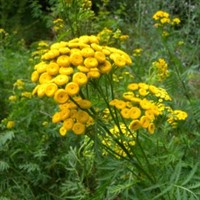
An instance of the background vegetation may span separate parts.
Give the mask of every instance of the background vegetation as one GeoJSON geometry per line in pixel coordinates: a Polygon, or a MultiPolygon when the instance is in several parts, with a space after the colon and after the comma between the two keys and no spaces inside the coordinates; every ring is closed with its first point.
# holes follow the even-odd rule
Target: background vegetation
{"type": "MultiPolygon", "coordinates": [[[[200,199],[200,175],[199,164],[200,142],[200,90],[200,54],[199,50],[200,30],[200,2],[196,0],[170,0],[166,1],[154,0],[118,0],[98,0],[92,2],[88,0],[73,0],[17,1],[1,1],[0,14],[0,151],[0,200],[37,199],[42,199],[111,200],[147,200],[152,199],[167,200],[200,199]],[[140,145],[135,145],[133,157],[138,156],[140,164],[153,179],[149,179],[143,171],[139,171],[135,164],[129,159],[119,159],[112,152],[107,155],[101,154],[104,149],[97,139],[75,135],[71,132],[64,137],[59,135],[59,126],[51,123],[51,116],[56,110],[54,102],[46,98],[40,98],[30,95],[35,85],[31,81],[31,74],[34,66],[39,60],[42,52],[54,42],[67,41],[82,35],[97,34],[106,28],[111,30],[105,38],[104,44],[112,46],[123,50],[131,56],[133,62],[128,68],[128,75],[122,73],[116,74],[120,91],[126,89],[126,85],[130,80],[136,82],[143,82],[165,88],[173,100],[172,108],[184,110],[188,113],[187,119],[179,123],[176,128],[169,127],[162,119],[156,123],[157,130],[153,136],[141,131],[140,145]],[[172,17],[177,17],[181,19],[181,23],[176,26],[167,26],[163,29],[156,28],[152,16],[159,10],[167,11],[172,17]],[[161,82],[155,79],[155,74],[151,74],[152,64],[160,58],[164,58],[168,64],[170,75],[161,82]],[[122,35],[128,35],[128,39],[123,41],[118,39],[122,35]],[[166,37],[162,37],[163,30],[170,34],[166,37]],[[62,19],[61,23],[55,20],[62,19]]],[[[91,97],[95,100],[95,96],[91,97]]]]}

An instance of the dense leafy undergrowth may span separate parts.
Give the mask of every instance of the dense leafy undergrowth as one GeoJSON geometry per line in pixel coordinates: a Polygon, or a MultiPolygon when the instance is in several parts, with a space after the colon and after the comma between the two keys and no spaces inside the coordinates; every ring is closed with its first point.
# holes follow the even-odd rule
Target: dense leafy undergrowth
{"type": "Polygon", "coordinates": [[[0,101],[0,200],[36,199],[41,200],[45,199],[108,200],[155,200],[181,200],[185,199],[196,200],[200,199],[200,172],[199,168],[200,138],[200,95],[199,88],[200,84],[199,59],[199,35],[198,18],[200,5],[198,1],[178,1],[172,0],[167,2],[153,1],[100,1],[92,2],[88,0],[48,1],[42,5],[37,1],[28,4],[24,1],[19,5],[16,20],[18,27],[14,26],[11,22],[6,24],[6,13],[12,13],[16,8],[16,4],[4,3],[3,17],[0,26],[0,101]],[[24,21],[24,16],[30,15],[22,10],[30,8],[32,16],[24,21]],[[38,19],[42,23],[38,27],[38,19]],[[33,28],[27,25],[32,23],[33,28]]]}

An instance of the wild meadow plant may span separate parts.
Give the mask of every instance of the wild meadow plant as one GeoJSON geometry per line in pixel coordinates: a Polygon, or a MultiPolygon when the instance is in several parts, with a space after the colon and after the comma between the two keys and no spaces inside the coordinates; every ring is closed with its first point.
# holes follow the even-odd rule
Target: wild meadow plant
{"type": "MultiPolygon", "coordinates": [[[[160,10],[152,16],[152,27],[156,32],[157,40],[154,49],[148,49],[148,54],[151,58],[146,62],[147,50],[142,46],[130,48],[129,41],[133,39],[128,35],[124,35],[120,29],[113,30],[105,26],[98,34],[93,28],[87,34],[86,27],[91,27],[90,20],[95,20],[94,14],[91,10],[91,1],[81,1],[73,0],[59,2],[53,11],[55,18],[52,29],[55,35],[56,42],[40,41],[30,60],[33,67],[29,67],[31,78],[17,79],[13,85],[12,92],[8,99],[9,104],[13,110],[2,122],[0,127],[3,133],[0,137],[0,149],[6,157],[0,161],[0,173],[5,175],[0,188],[4,198],[11,198],[15,191],[18,199],[83,199],[87,200],[112,199],[164,199],[169,200],[178,199],[199,199],[199,193],[198,148],[198,139],[193,139],[198,136],[197,128],[199,123],[197,109],[194,113],[194,103],[198,105],[196,98],[191,96],[187,83],[184,79],[187,75],[181,60],[181,44],[174,43],[172,39],[176,34],[176,27],[180,25],[181,21],[178,17],[173,17],[167,12],[160,10]],[[144,59],[147,64],[146,66],[140,65],[144,59]],[[70,12],[62,12],[66,9],[70,12]],[[171,84],[176,86],[171,88],[171,84]],[[151,50],[155,53],[150,54],[151,50]]],[[[104,1],[106,7],[110,1],[104,1]]]]}
{"type": "MultiPolygon", "coordinates": [[[[172,99],[165,89],[154,85],[141,82],[130,82],[127,86],[127,90],[121,86],[121,80],[117,84],[114,80],[114,77],[118,77],[122,70],[133,63],[130,56],[122,50],[109,46],[101,45],[101,36],[88,35],[84,35],[69,41],[61,41],[52,44],[47,52],[41,56],[41,61],[34,66],[34,70],[30,78],[36,85],[32,92],[39,97],[46,97],[54,99],[57,110],[52,116],[52,122],[58,124],[60,135],[68,137],[69,133],[73,133],[77,135],[83,135],[91,139],[98,144],[104,156],[110,154],[119,159],[123,159],[131,163],[135,168],[134,176],[139,181],[146,177],[152,184],[156,184],[157,181],[151,170],[152,166],[145,152],[145,148],[141,144],[141,140],[145,140],[144,134],[151,135],[157,132],[157,126],[161,123],[168,123],[172,128],[176,126],[178,121],[187,119],[187,113],[181,110],[174,110],[169,103],[173,103],[172,99]],[[139,151],[135,150],[135,146],[139,146],[139,151]]],[[[163,65],[163,60],[160,59],[158,63],[153,64],[158,67],[163,65]]],[[[163,72],[159,71],[158,77],[163,78],[163,72]]],[[[129,76],[129,70],[125,71],[129,76]]]]}

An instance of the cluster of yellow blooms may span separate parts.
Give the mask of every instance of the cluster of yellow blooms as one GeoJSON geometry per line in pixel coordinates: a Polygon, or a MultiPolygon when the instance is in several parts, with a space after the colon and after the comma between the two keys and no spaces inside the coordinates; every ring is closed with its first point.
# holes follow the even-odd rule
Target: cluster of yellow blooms
{"type": "Polygon", "coordinates": [[[64,27],[64,23],[63,19],[59,18],[58,18],[54,20],[53,21],[53,30],[56,32],[63,28],[64,27]]]}
{"type": "Polygon", "coordinates": [[[169,76],[168,65],[166,61],[162,58],[159,58],[158,60],[152,63],[154,68],[155,68],[155,72],[156,70],[157,76],[159,81],[163,81],[165,79],[169,76]]]}
{"type": "Polygon", "coordinates": [[[179,22],[181,22],[179,18],[172,18],[171,20],[169,13],[165,12],[161,10],[158,11],[154,14],[152,18],[156,21],[158,22],[155,24],[156,27],[166,25],[164,24],[177,25],[181,23],[179,22]]]}
{"type": "MultiPolygon", "coordinates": [[[[8,34],[3,28],[0,28],[0,35],[1,37],[5,36],[9,35],[8,34]]],[[[0,38],[0,40],[1,39],[3,38],[0,38]]]]}
{"type": "MultiPolygon", "coordinates": [[[[92,1],[90,0],[77,0],[78,3],[81,3],[81,7],[84,9],[90,9],[92,6],[92,1]]],[[[73,0],[65,0],[66,3],[70,5],[71,4],[73,3],[73,0]]]]}
{"type": "Polygon", "coordinates": [[[11,120],[9,120],[8,122],[7,120],[6,128],[8,129],[12,129],[15,125],[15,121],[11,120]]]}
{"type": "Polygon", "coordinates": [[[137,48],[133,50],[133,56],[138,57],[136,56],[141,56],[141,54],[143,50],[142,48],[137,48]]]}
{"type": "MultiPolygon", "coordinates": [[[[27,98],[31,99],[30,98],[32,97],[32,93],[28,91],[25,90],[25,82],[23,80],[19,79],[13,84],[13,92],[16,88],[18,91],[18,92],[13,94],[8,97],[8,99],[11,103],[15,103],[17,100],[27,98]]],[[[10,129],[14,127],[16,124],[16,122],[12,119],[4,118],[2,121],[3,124],[6,124],[6,128],[10,129]]]]}
{"type": "Polygon", "coordinates": [[[67,42],[63,41],[51,45],[49,50],[41,57],[42,61],[34,66],[35,71],[31,74],[31,80],[37,84],[32,93],[41,97],[45,96],[53,98],[57,104],[59,104],[60,111],[55,114],[52,119],[53,123],[62,122],[64,123],[60,130],[61,135],[65,135],[68,130],[72,130],[76,134],[83,134],[86,126],[91,120],[86,110],[90,108],[91,104],[89,100],[80,97],[81,88],[87,84],[89,80],[98,78],[103,74],[109,73],[113,67],[119,67],[119,68],[131,63],[130,57],[124,52],[116,48],[105,46],[101,46],[99,43],[99,38],[93,35],[89,36],[85,35],[67,42]],[[75,123],[72,126],[66,125],[69,121],[69,119],[75,123]],[[69,109],[72,103],[73,110],[69,109]],[[81,117],[86,119],[80,120],[81,117]],[[68,109],[66,113],[64,109],[68,109]],[[61,114],[64,113],[64,116],[61,114]]]}
{"type": "Polygon", "coordinates": [[[24,81],[23,81],[20,79],[19,79],[12,85],[15,87],[20,90],[23,89],[24,89],[24,85],[25,85],[24,81]]]}
{"type": "Polygon", "coordinates": [[[86,10],[90,10],[92,6],[92,1],[90,0],[82,0],[82,9],[86,10]]]}
{"type": "MultiPolygon", "coordinates": [[[[24,90],[25,88],[25,84],[23,80],[19,79],[13,84],[14,90],[15,88],[19,90],[24,90]]],[[[32,93],[27,91],[21,91],[20,94],[21,97],[30,98],[32,97],[32,93]]],[[[16,95],[12,95],[8,97],[9,101],[14,102],[17,100],[17,96],[16,95]]]]}
{"type": "Polygon", "coordinates": [[[167,121],[174,127],[178,126],[177,125],[177,122],[181,120],[185,120],[188,116],[187,113],[181,110],[173,110],[169,107],[167,107],[168,113],[169,111],[168,119],[167,121]]]}
{"type": "MultiPolygon", "coordinates": [[[[115,107],[116,109],[120,111],[121,116],[125,119],[130,120],[129,128],[134,131],[139,130],[137,129],[142,128],[147,129],[150,134],[153,134],[155,130],[155,120],[159,115],[163,115],[164,111],[168,111],[169,109],[170,108],[170,114],[168,122],[171,123],[173,122],[171,112],[175,113],[178,111],[174,111],[168,106],[165,106],[164,101],[171,101],[171,98],[166,91],[162,88],[161,88],[143,83],[132,83],[128,85],[128,91],[123,94],[123,100],[117,99],[110,101],[110,105],[115,107]]],[[[176,117],[176,120],[183,120],[187,117],[187,113],[183,111],[180,113],[186,117],[176,117]]]]}
{"type": "Polygon", "coordinates": [[[59,109],[61,110],[57,112],[53,115],[52,120],[52,122],[55,123],[63,122],[63,125],[61,126],[59,131],[62,136],[66,135],[67,132],[71,130],[77,135],[84,134],[85,132],[86,127],[91,125],[92,123],[93,125],[93,120],[91,116],[88,114],[87,109],[89,109],[91,107],[91,103],[90,101],[86,99],[82,99],[82,98],[77,96],[73,98],[73,102],[72,100],[68,100],[67,102],[63,104],[59,104],[59,109]]]}
{"type": "Polygon", "coordinates": [[[127,35],[123,35],[120,29],[117,29],[117,30],[113,32],[113,31],[107,28],[104,28],[101,32],[97,33],[99,34],[97,35],[100,40],[101,43],[103,44],[107,44],[112,45],[117,41],[123,41],[127,40],[129,36],[127,35]]]}
{"type": "Polygon", "coordinates": [[[44,54],[47,50],[47,49],[49,46],[48,42],[44,41],[40,41],[37,43],[37,47],[35,51],[34,52],[33,51],[31,55],[32,57],[33,58],[29,60],[32,61],[32,59],[38,59],[40,58],[42,54],[44,54]]]}
{"type": "MultiPolygon", "coordinates": [[[[127,128],[124,123],[120,123],[118,128],[117,124],[116,126],[115,124],[114,127],[109,130],[111,134],[115,137],[116,137],[120,144],[122,144],[129,153],[131,153],[131,147],[133,147],[136,143],[135,144],[135,139],[136,135],[127,130],[127,128]]],[[[128,156],[127,155],[127,154],[122,148],[119,144],[113,142],[112,138],[107,134],[106,135],[103,139],[102,137],[102,144],[106,146],[106,147],[110,147],[115,153],[117,158],[124,157],[128,156]]],[[[108,153],[109,152],[105,151],[104,150],[103,155],[107,155],[108,153]]]]}

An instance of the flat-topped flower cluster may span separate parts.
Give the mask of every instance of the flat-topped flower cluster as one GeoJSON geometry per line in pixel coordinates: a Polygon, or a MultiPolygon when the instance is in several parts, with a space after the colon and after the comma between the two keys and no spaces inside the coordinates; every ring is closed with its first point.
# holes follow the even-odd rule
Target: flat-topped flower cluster
{"type": "Polygon", "coordinates": [[[154,14],[152,18],[157,22],[155,25],[156,26],[161,26],[167,24],[173,25],[177,25],[180,24],[181,20],[179,18],[175,17],[176,18],[171,18],[170,14],[167,12],[160,10],[155,13],[154,14]]]}
{"type": "Polygon", "coordinates": [[[90,80],[99,78],[101,75],[109,73],[114,68],[119,68],[132,63],[129,55],[122,51],[113,47],[103,46],[99,45],[99,38],[93,35],[89,36],[85,35],[67,42],[63,41],[52,44],[49,49],[41,58],[41,62],[34,66],[34,71],[31,76],[31,80],[37,84],[33,91],[34,94],[40,97],[46,96],[54,99],[59,105],[60,111],[54,114],[52,120],[54,123],[63,122],[63,126],[61,127],[60,132],[64,136],[68,130],[72,130],[76,134],[83,134],[85,131],[85,127],[91,119],[84,109],[88,109],[92,106],[90,101],[81,97],[81,88],[85,86],[90,80]]]}
{"type": "MultiPolygon", "coordinates": [[[[110,74],[113,79],[115,73],[115,69],[119,69],[132,63],[131,59],[128,54],[123,51],[116,48],[103,45],[100,45],[98,36],[91,35],[89,36],[85,35],[78,38],[73,39],[67,42],[63,41],[52,44],[49,49],[41,57],[41,62],[35,65],[31,78],[32,82],[37,83],[32,93],[40,97],[46,96],[52,98],[53,98],[58,105],[58,111],[53,114],[52,119],[52,123],[61,123],[60,132],[61,135],[66,135],[68,131],[73,131],[76,135],[84,134],[87,127],[94,123],[93,114],[92,110],[97,110],[100,108],[95,108],[93,109],[91,100],[92,96],[85,95],[86,88],[95,87],[97,94],[98,92],[98,81],[96,85],[89,84],[90,81],[99,79],[102,75],[110,74]]],[[[186,120],[187,114],[182,111],[185,117],[172,117],[177,113],[172,109],[166,105],[166,101],[171,101],[171,98],[165,90],[161,88],[141,82],[142,83],[130,83],[128,86],[128,91],[123,93],[123,99],[119,99],[115,98],[115,90],[112,85],[107,86],[112,90],[113,95],[110,100],[108,97],[108,102],[104,102],[104,106],[108,107],[109,113],[112,119],[112,123],[115,123],[116,112],[114,111],[118,110],[123,120],[126,120],[128,124],[127,129],[134,132],[141,128],[146,129],[150,134],[154,133],[156,125],[156,120],[159,115],[168,114],[169,118],[167,121],[171,124],[178,120],[186,120]]],[[[103,92],[101,87],[100,93],[103,92]]],[[[99,94],[100,96],[107,94],[99,94]]]]}

